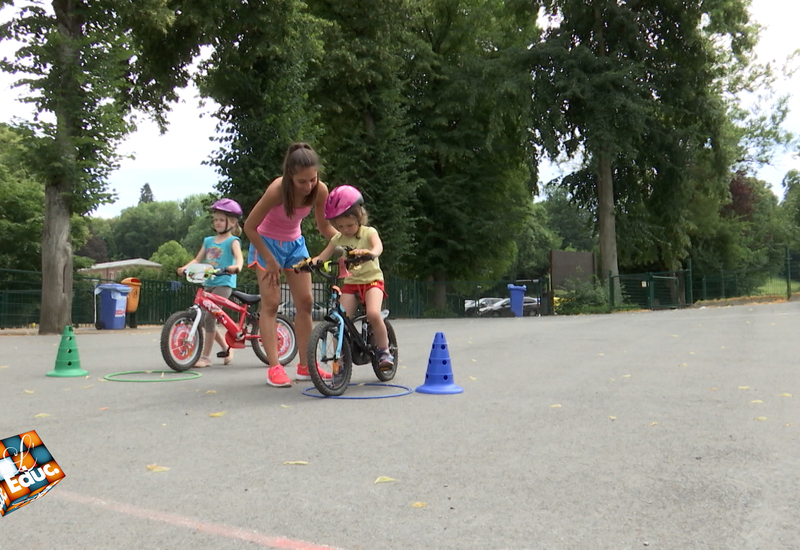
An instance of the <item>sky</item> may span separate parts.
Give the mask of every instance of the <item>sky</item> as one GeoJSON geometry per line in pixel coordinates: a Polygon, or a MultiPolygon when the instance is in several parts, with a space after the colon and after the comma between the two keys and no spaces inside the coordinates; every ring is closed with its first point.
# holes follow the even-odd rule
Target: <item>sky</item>
{"type": "MultiPolygon", "coordinates": [[[[203,164],[217,147],[211,140],[214,134],[215,120],[210,115],[213,109],[213,103],[202,107],[196,90],[192,87],[180,91],[180,102],[174,105],[168,117],[169,127],[167,133],[161,136],[156,125],[145,118],[140,118],[137,131],[129,136],[121,146],[119,153],[135,157],[123,159],[119,169],[112,174],[109,181],[118,198],[114,204],[102,206],[92,214],[101,217],[115,217],[124,209],[137,204],[142,186],[148,182],[156,200],[179,200],[191,194],[213,192],[218,178],[213,167],[203,164]]],[[[759,60],[765,62],[772,60],[783,62],[792,51],[800,49],[800,35],[795,27],[800,13],[800,2],[787,2],[783,0],[752,0],[751,13],[754,20],[765,27],[756,50],[759,60]]],[[[12,77],[0,72],[0,121],[9,122],[15,116],[24,117],[28,107],[16,101],[19,92],[11,88],[12,77]]],[[[772,166],[763,167],[756,176],[770,183],[776,195],[782,196],[781,180],[788,170],[800,167],[800,160],[788,151],[775,159],[772,166]]],[[[784,127],[800,136],[800,94],[790,100],[790,113],[784,127]]],[[[790,93],[794,90],[800,90],[800,73],[793,78],[780,83],[778,89],[780,93],[790,93]]],[[[562,170],[552,165],[540,166],[540,177],[544,182],[560,174],[562,170]]],[[[0,43],[0,57],[9,56],[14,52],[9,45],[0,43]]],[[[6,20],[11,14],[7,8],[0,13],[0,20],[6,20]]]]}

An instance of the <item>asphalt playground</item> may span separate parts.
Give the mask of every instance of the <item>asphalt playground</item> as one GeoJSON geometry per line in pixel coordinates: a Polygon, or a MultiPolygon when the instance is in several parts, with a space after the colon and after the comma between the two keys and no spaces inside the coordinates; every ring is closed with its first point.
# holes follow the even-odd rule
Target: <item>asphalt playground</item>
{"type": "MultiPolygon", "coordinates": [[[[107,382],[104,377],[115,372],[168,370],[159,353],[160,327],[105,331],[78,329],[74,338],[85,377],[46,377],[53,368],[62,337],[0,332],[0,439],[34,429],[67,475],[48,495],[0,519],[0,547],[35,549],[209,549],[272,548],[293,550],[476,549],[610,549],[795,549],[800,547],[800,366],[798,338],[800,302],[712,308],[586,316],[393,321],[400,347],[399,369],[394,383],[414,389],[423,383],[435,333],[445,334],[455,380],[464,393],[444,395],[417,394],[369,399],[400,390],[370,385],[353,385],[345,395],[365,399],[320,399],[302,394],[309,381],[284,389],[267,387],[265,369],[250,349],[238,351],[232,365],[202,369],[200,378],[175,382],[155,372],[140,377],[161,382],[107,382]]],[[[353,383],[377,382],[370,367],[355,367],[353,383]]]]}

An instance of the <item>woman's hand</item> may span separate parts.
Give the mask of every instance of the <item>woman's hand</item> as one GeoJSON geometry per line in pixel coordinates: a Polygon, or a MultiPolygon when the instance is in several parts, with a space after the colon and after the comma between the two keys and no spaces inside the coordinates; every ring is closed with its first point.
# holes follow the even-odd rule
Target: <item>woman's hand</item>
{"type": "Polygon", "coordinates": [[[274,258],[266,259],[265,280],[268,287],[276,287],[280,285],[280,273],[281,269],[279,264],[274,258]]]}

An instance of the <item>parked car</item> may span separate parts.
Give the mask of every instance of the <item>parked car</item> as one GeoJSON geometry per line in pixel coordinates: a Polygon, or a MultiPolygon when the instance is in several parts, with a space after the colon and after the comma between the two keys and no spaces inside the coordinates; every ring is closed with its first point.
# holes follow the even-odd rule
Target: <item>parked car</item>
{"type": "MultiPolygon", "coordinates": [[[[505,298],[488,306],[478,309],[478,315],[484,317],[506,317],[513,316],[510,304],[510,298],[505,298]]],[[[523,296],[523,316],[536,316],[540,315],[540,305],[539,298],[523,296]]]]}
{"type": "Polygon", "coordinates": [[[474,316],[478,313],[479,309],[486,307],[503,300],[502,298],[490,297],[486,297],[484,298],[480,298],[477,302],[477,306],[475,300],[465,300],[465,316],[474,316]]]}
{"type": "MultiPolygon", "coordinates": [[[[296,309],[292,302],[284,302],[278,305],[278,313],[285,315],[293,320],[296,314],[296,309]]],[[[312,305],[312,320],[319,321],[323,319],[326,313],[326,306],[315,302],[312,305]]]]}

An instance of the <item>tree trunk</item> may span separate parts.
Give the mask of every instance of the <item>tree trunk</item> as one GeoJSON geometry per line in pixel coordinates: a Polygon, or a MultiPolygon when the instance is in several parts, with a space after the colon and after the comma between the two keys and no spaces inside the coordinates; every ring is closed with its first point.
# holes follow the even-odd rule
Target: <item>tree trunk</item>
{"type": "Polygon", "coordinates": [[[80,88],[74,76],[79,73],[78,58],[74,40],[81,35],[80,19],[76,14],[75,0],[54,0],[53,5],[60,37],[57,43],[59,66],[57,72],[60,83],[60,90],[55,99],[54,111],[57,126],[56,139],[60,162],[57,167],[51,167],[46,185],[42,248],[42,296],[39,334],[59,334],[71,321],[73,281],[73,261],[70,237],[71,209],[68,203],[72,180],[76,175],[76,154],[73,129],[75,125],[70,106],[76,97],[80,97],[80,88]]]}
{"type": "Polygon", "coordinates": [[[610,157],[602,154],[599,157],[599,169],[597,190],[598,196],[598,218],[601,280],[608,283],[609,275],[614,276],[614,295],[615,303],[619,303],[621,296],[618,276],[619,272],[618,266],[614,200],[612,167],[610,157]]]}
{"type": "Polygon", "coordinates": [[[71,324],[72,293],[73,283],[73,260],[70,239],[70,215],[65,196],[57,185],[47,185],[45,193],[45,206],[42,249],[42,297],[39,334],[60,334],[66,325],[71,324]]]}

